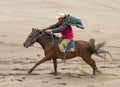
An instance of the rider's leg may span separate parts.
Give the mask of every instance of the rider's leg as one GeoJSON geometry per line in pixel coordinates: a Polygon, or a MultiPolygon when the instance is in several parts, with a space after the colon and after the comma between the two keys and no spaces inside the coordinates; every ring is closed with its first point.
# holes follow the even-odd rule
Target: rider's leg
{"type": "Polygon", "coordinates": [[[63,39],[59,45],[59,47],[61,54],[60,52],[60,57],[64,62],[66,59],[66,53],[65,55],[66,48],[68,44],[71,40],[69,39],[63,39]]]}

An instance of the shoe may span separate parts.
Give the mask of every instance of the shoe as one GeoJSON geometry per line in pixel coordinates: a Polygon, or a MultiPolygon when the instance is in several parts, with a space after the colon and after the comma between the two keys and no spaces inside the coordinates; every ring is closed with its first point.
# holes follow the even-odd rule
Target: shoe
{"type": "Polygon", "coordinates": [[[66,60],[66,54],[63,52],[61,52],[59,58],[62,59],[63,62],[67,61],[66,60]]]}

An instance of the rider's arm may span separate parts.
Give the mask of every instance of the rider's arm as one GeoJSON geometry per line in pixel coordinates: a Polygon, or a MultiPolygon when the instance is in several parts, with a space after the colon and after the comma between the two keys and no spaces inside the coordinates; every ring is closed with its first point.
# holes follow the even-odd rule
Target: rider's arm
{"type": "Polygon", "coordinates": [[[57,28],[52,29],[52,32],[55,33],[59,33],[65,30],[68,26],[69,25],[63,24],[57,28]]]}
{"type": "Polygon", "coordinates": [[[57,23],[55,24],[54,24],[50,26],[46,27],[46,31],[48,29],[53,29],[58,27],[58,23],[57,23]]]}

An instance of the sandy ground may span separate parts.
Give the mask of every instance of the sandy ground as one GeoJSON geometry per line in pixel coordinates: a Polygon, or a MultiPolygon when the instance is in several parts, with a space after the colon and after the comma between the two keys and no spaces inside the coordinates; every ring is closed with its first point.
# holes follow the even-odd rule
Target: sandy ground
{"type": "Polygon", "coordinates": [[[120,0],[0,0],[0,87],[49,87],[47,86],[54,87],[120,87],[120,23],[120,0]],[[82,59],[78,58],[73,59],[69,60],[65,63],[62,63],[61,60],[58,60],[58,70],[59,74],[56,76],[50,74],[53,70],[52,61],[45,62],[36,68],[32,75],[28,75],[27,72],[37,61],[41,59],[44,55],[43,49],[36,43],[34,46],[27,49],[22,46],[24,41],[31,31],[32,27],[36,27],[43,28],[56,22],[55,16],[61,12],[70,13],[82,19],[83,23],[86,28],[85,30],[81,30],[75,27],[74,26],[75,39],[88,40],[91,38],[95,38],[97,43],[103,41],[107,41],[107,46],[106,44],[105,49],[109,51],[113,55],[114,61],[110,60],[112,59],[108,55],[105,63],[103,59],[101,59],[95,56],[92,57],[96,62],[98,69],[103,73],[94,77],[92,75],[92,70],[90,66],[85,63],[82,59]],[[40,57],[36,56],[40,54],[40,57]]]}

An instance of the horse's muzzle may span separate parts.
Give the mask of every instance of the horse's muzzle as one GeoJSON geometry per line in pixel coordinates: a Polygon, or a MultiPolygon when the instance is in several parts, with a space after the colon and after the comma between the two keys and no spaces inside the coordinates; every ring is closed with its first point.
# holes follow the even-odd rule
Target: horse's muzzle
{"type": "Polygon", "coordinates": [[[31,45],[29,44],[23,43],[23,45],[26,49],[27,48],[31,45]]]}

